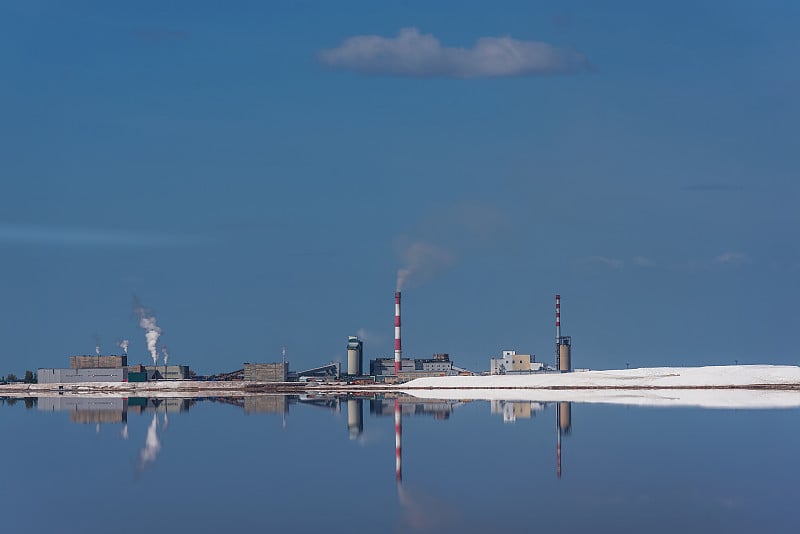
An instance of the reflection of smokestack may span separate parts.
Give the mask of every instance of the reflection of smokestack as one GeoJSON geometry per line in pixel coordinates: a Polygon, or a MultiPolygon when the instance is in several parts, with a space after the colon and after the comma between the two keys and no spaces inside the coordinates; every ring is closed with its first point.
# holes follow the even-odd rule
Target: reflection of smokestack
{"type": "Polygon", "coordinates": [[[395,294],[395,348],[394,352],[395,364],[395,375],[399,376],[401,365],[401,355],[402,351],[401,346],[401,294],[399,290],[395,294]]]}
{"type": "Polygon", "coordinates": [[[402,433],[402,415],[400,409],[399,399],[395,398],[394,412],[395,418],[395,441],[396,463],[396,480],[398,483],[402,481],[402,459],[401,461],[402,451],[401,441],[402,433]]]}
{"type": "Polygon", "coordinates": [[[561,403],[558,403],[556,409],[556,417],[557,439],[557,478],[561,479],[562,472],[561,459],[561,438],[560,417],[561,403]]]}
{"type": "Polygon", "coordinates": [[[557,476],[560,480],[562,473],[561,439],[562,435],[568,435],[571,430],[571,402],[559,402],[556,406],[556,417],[557,439],[557,476]]]}

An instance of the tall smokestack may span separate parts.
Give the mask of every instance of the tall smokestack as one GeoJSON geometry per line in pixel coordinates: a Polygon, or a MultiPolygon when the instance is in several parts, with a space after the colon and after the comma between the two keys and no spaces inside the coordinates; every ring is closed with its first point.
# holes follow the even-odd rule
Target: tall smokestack
{"type": "Polygon", "coordinates": [[[555,298],[556,300],[556,323],[555,321],[556,329],[556,344],[559,344],[561,336],[561,332],[560,330],[561,324],[560,319],[561,315],[560,302],[560,294],[556,294],[555,298]]]}
{"type": "Polygon", "coordinates": [[[396,480],[398,483],[402,481],[402,467],[401,460],[402,448],[401,444],[402,428],[402,416],[399,402],[399,398],[396,398],[394,407],[395,425],[396,473],[396,480]]]}
{"type": "Polygon", "coordinates": [[[398,290],[395,294],[395,348],[394,353],[395,375],[399,376],[401,365],[401,355],[402,351],[401,346],[401,292],[398,290]]]}
{"type": "Polygon", "coordinates": [[[560,369],[560,347],[561,339],[560,302],[560,294],[555,294],[556,310],[556,316],[555,323],[556,327],[555,352],[555,363],[556,369],[560,369]]]}

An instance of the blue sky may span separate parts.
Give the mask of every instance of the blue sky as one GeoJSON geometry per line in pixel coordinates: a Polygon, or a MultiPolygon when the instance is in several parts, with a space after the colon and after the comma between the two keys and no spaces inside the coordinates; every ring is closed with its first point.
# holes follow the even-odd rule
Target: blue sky
{"type": "Polygon", "coordinates": [[[68,354],[93,352],[97,335],[107,353],[118,338],[131,339],[131,361],[150,360],[132,306],[134,295],[155,314],[174,363],[188,363],[203,373],[238,368],[243,361],[276,361],[284,344],[294,369],[345,357],[346,335],[365,332],[367,356],[389,355],[392,347],[395,273],[410,261],[418,268],[404,291],[404,350],[415,357],[445,351],[466,368],[488,369],[488,357],[510,347],[551,360],[554,293],[562,293],[564,333],[572,336],[577,367],[755,362],[796,363],[800,260],[797,242],[798,94],[799,7],[790,2],[677,2],[646,6],[638,2],[439,2],[410,2],[378,6],[370,2],[138,3],[134,4],[7,2],[0,9],[0,98],[4,102],[0,150],[0,336],[4,341],[0,373],[65,364],[68,354]]]}

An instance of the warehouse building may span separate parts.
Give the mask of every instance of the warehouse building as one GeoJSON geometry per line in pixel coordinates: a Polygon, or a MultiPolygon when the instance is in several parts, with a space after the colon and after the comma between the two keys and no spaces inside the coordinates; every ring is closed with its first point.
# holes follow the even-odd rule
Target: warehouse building
{"type": "Polygon", "coordinates": [[[282,362],[278,363],[244,363],[244,381],[270,382],[286,382],[288,378],[288,362],[282,362]]]}
{"type": "Polygon", "coordinates": [[[99,368],[77,369],[65,369],[41,368],[37,370],[37,376],[39,384],[68,383],[99,382],[127,382],[127,368],[99,368]]]}
{"type": "MultiPolygon", "coordinates": [[[[410,379],[431,376],[441,376],[455,373],[452,362],[447,353],[438,353],[427,359],[418,359],[402,358],[400,361],[400,371],[398,376],[402,379],[410,379]]],[[[370,375],[375,376],[395,376],[394,358],[377,358],[370,361],[370,375]]]]}
{"type": "Polygon", "coordinates": [[[118,368],[127,366],[127,355],[80,355],[76,356],[70,356],[70,369],[76,369],[105,368],[118,368]]]}
{"type": "Polygon", "coordinates": [[[524,374],[544,370],[544,365],[540,362],[535,362],[535,355],[525,354],[518,354],[513,350],[503,350],[501,358],[490,358],[490,374],[494,375],[511,374],[524,374]]]}
{"type": "Polygon", "coordinates": [[[190,377],[189,366],[171,365],[166,366],[162,365],[160,366],[141,366],[146,374],[146,378],[148,381],[157,380],[188,380],[190,377]]]}

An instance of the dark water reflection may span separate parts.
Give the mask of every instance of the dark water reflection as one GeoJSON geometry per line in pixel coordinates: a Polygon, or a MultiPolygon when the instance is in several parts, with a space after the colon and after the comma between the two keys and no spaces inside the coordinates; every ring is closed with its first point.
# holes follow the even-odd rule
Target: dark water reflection
{"type": "Polygon", "coordinates": [[[376,396],[275,395],[207,398],[138,398],[82,397],[0,398],[4,471],[0,509],[7,532],[75,532],[260,531],[327,532],[422,531],[483,532],[490,530],[525,532],[544,528],[562,531],[732,531],[793,531],[797,476],[798,410],[715,410],[594,405],[566,402],[432,400],[387,394],[376,396]]]}

